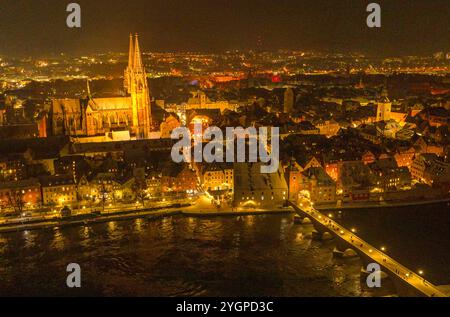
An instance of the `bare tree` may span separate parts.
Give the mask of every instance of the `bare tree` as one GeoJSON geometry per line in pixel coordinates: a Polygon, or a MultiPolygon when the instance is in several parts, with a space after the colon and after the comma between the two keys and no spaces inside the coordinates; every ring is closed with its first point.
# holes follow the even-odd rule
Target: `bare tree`
{"type": "Polygon", "coordinates": [[[147,197],[147,185],[145,179],[143,180],[135,180],[134,184],[133,185],[133,190],[135,194],[137,200],[141,203],[143,208],[145,208],[145,201],[147,197]]]}
{"type": "Polygon", "coordinates": [[[22,214],[23,209],[25,204],[24,200],[24,196],[21,191],[9,191],[7,195],[8,200],[8,204],[14,211],[14,213],[18,214],[22,214]]]}
{"type": "Polygon", "coordinates": [[[109,191],[104,183],[102,183],[100,188],[99,195],[100,193],[100,197],[102,204],[102,208],[104,214],[105,208],[105,206],[107,198],[109,191]]]}

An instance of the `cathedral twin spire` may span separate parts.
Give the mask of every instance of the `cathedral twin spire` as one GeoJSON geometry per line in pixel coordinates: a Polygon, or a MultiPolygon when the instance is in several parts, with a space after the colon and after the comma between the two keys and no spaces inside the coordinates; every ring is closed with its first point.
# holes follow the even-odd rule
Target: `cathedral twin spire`
{"type": "Polygon", "coordinates": [[[132,87],[131,88],[133,78],[137,73],[141,76],[146,77],[145,69],[143,64],[138,38],[138,34],[134,35],[130,34],[129,55],[128,61],[128,65],[125,71],[125,87],[128,93],[131,93],[132,87]]]}
{"type": "Polygon", "coordinates": [[[130,32],[130,36],[129,53],[128,68],[133,68],[134,58],[134,43],[133,36],[130,32]]]}
{"type": "Polygon", "coordinates": [[[137,34],[134,35],[130,34],[130,42],[128,64],[124,76],[124,85],[127,93],[131,96],[133,115],[133,128],[137,136],[141,138],[147,138],[150,132],[151,118],[150,97],[150,93],[148,88],[147,79],[145,68],[143,63],[137,34]]]}
{"type": "Polygon", "coordinates": [[[140,71],[143,69],[143,65],[142,61],[140,48],[138,38],[138,34],[133,35],[131,33],[130,36],[129,53],[128,68],[140,71]]]}
{"type": "Polygon", "coordinates": [[[134,56],[134,65],[133,65],[135,70],[141,71],[144,69],[141,57],[140,47],[139,46],[138,36],[136,33],[135,37],[134,56]]]}

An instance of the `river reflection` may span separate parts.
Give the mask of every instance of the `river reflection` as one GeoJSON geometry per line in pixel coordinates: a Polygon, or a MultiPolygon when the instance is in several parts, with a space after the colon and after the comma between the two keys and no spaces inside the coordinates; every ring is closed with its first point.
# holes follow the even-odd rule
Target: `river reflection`
{"type": "Polygon", "coordinates": [[[93,295],[116,296],[326,296],[356,296],[367,295],[360,288],[360,265],[358,261],[340,261],[332,258],[333,245],[310,240],[312,226],[293,225],[291,216],[266,215],[262,216],[246,216],[222,218],[195,218],[173,217],[156,220],[137,219],[127,221],[102,223],[89,226],[81,226],[5,234],[0,234],[0,255],[2,262],[0,273],[0,296],[24,295],[65,296],[93,295]],[[68,289],[65,285],[66,265],[73,262],[80,264],[82,271],[82,289],[68,289]]]}

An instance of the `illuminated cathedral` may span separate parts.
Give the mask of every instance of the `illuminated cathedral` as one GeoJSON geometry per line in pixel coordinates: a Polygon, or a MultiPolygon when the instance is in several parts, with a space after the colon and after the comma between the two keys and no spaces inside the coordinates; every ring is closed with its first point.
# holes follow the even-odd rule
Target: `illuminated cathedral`
{"type": "Polygon", "coordinates": [[[129,131],[131,135],[139,139],[149,138],[151,130],[151,113],[150,92],[148,86],[146,73],[141,54],[137,35],[130,35],[129,57],[127,66],[124,73],[124,82],[125,96],[108,98],[94,98],[90,96],[89,87],[88,83],[88,96],[84,99],[53,99],[51,105],[50,114],[50,123],[52,135],[86,136],[96,136],[115,131],[129,131]]]}

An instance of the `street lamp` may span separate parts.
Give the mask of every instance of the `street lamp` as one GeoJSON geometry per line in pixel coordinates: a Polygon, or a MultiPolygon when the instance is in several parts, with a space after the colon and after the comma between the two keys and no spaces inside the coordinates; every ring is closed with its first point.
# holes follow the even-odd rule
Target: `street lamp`
{"type": "Polygon", "coordinates": [[[419,275],[423,275],[424,273],[424,271],[422,270],[420,270],[418,271],[419,275]]]}
{"type": "Polygon", "coordinates": [[[356,233],[356,229],[354,227],[353,229],[352,227],[351,232],[356,233]]]}
{"type": "Polygon", "coordinates": [[[381,250],[384,251],[387,249],[383,246],[382,248],[381,246],[381,250]]]}

